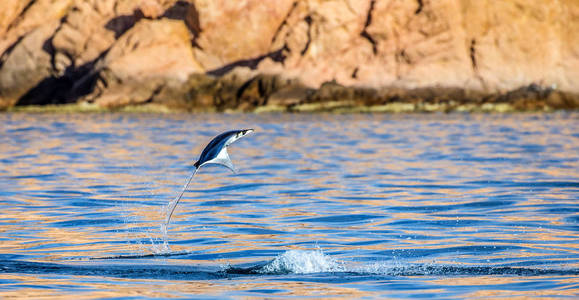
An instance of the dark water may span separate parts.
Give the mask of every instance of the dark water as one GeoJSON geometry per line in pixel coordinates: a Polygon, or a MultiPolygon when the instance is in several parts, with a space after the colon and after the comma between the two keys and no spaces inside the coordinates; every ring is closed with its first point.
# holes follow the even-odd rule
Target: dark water
{"type": "Polygon", "coordinates": [[[534,296],[578,297],[579,293],[579,123],[577,112],[540,115],[525,114],[503,115],[205,115],[74,114],[70,115],[0,114],[0,297],[59,297],[212,298],[312,297],[351,298],[458,298],[534,296]],[[232,145],[229,152],[240,173],[235,175],[220,167],[202,168],[177,208],[168,232],[168,246],[163,244],[161,228],[167,203],[179,192],[202,148],[217,132],[248,127],[257,131],[232,145]]]}

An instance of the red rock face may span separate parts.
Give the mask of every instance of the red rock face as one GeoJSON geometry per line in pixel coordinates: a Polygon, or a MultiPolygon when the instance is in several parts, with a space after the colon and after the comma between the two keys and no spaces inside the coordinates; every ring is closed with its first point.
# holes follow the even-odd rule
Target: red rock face
{"type": "Polygon", "coordinates": [[[96,89],[97,93],[94,101],[103,106],[118,106],[143,102],[150,98],[154,91],[164,84],[171,82],[184,83],[192,73],[203,73],[203,69],[193,56],[189,32],[183,22],[175,20],[166,19],[155,21],[145,19],[140,21],[132,28],[120,37],[103,58],[96,64],[95,69],[101,70],[100,81],[96,89]]]}
{"type": "MultiPolygon", "coordinates": [[[[325,81],[355,88],[452,88],[485,93],[502,93],[532,85],[570,93],[579,93],[579,0],[519,0],[506,1],[486,0],[337,0],[333,1],[297,0],[245,0],[237,1],[215,0],[76,0],[5,0],[0,11],[0,108],[23,104],[88,100],[108,107],[145,102],[168,86],[174,87],[201,82],[198,74],[228,78],[245,86],[258,74],[278,75],[307,88],[318,89],[325,81]],[[39,99],[29,91],[37,89],[52,97],[39,99]],[[55,28],[43,29],[54,23],[55,28]]],[[[276,81],[275,88],[288,88],[276,81]]]]}

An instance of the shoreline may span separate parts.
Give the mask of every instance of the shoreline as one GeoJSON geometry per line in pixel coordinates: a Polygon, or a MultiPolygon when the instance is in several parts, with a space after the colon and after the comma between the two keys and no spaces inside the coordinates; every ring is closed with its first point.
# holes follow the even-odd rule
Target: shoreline
{"type": "Polygon", "coordinates": [[[191,75],[185,82],[140,80],[133,82],[125,82],[120,89],[112,89],[104,94],[99,93],[93,97],[76,97],[70,100],[54,98],[41,103],[20,102],[16,105],[0,109],[0,111],[17,112],[148,112],[163,113],[178,112],[201,113],[213,112],[218,113],[315,113],[321,112],[336,113],[390,113],[475,112],[490,113],[528,112],[546,112],[579,109],[579,94],[559,90],[555,87],[532,84],[508,91],[494,92],[442,86],[411,88],[389,86],[377,88],[342,85],[334,81],[324,83],[318,88],[312,88],[295,79],[287,79],[280,75],[259,74],[251,76],[243,76],[234,73],[223,77],[215,77],[202,74],[191,75]]]}
{"type": "Polygon", "coordinates": [[[190,114],[203,113],[232,114],[274,114],[278,113],[299,114],[315,114],[319,113],[340,114],[420,114],[443,113],[447,114],[456,113],[470,113],[474,114],[481,113],[485,114],[538,113],[577,112],[577,108],[563,109],[546,106],[539,109],[519,109],[508,103],[464,104],[457,105],[452,103],[435,104],[423,103],[416,104],[399,102],[395,102],[384,105],[368,106],[349,106],[350,102],[344,101],[333,101],[324,103],[306,104],[289,109],[278,106],[263,106],[251,111],[247,111],[230,109],[222,111],[218,111],[214,109],[196,110],[192,111],[156,104],[148,104],[130,105],[114,108],[101,107],[95,104],[85,103],[15,106],[4,110],[0,110],[0,114],[5,113],[37,113],[42,114],[51,113],[55,114],[100,113],[142,113],[163,114],[186,113],[190,114]]]}
{"type": "MultiPolygon", "coordinates": [[[[114,98],[120,101],[106,102],[102,98],[80,99],[73,102],[64,103],[56,99],[43,104],[35,104],[25,103],[1,109],[0,112],[88,113],[97,112],[199,113],[337,113],[433,113],[437,112],[494,113],[575,111],[579,109],[579,94],[571,93],[533,84],[505,92],[485,92],[461,88],[435,87],[409,89],[397,87],[372,88],[343,86],[335,82],[328,82],[316,89],[306,87],[300,82],[281,79],[280,75],[259,75],[249,78],[215,78],[202,75],[192,76],[183,84],[162,84],[144,101],[129,101],[134,95],[130,93],[116,93],[114,98]]],[[[138,89],[147,83],[132,83],[134,89],[138,89]]]]}

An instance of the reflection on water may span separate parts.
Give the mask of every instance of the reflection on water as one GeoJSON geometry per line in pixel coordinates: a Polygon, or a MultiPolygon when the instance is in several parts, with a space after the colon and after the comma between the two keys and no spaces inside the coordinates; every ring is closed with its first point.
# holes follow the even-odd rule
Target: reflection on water
{"type": "Polygon", "coordinates": [[[0,297],[23,296],[33,297],[80,294],[89,297],[135,296],[140,297],[206,296],[249,297],[286,296],[378,297],[383,296],[409,297],[571,296],[576,295],[579,279],[579,201],[579,122],[576,113],[541,115],[522,114],[510,115],[201,115],[94,114],[86,115],[1,114],[0,122],[0,297]],[[170,252],[163,252],[161,227],[165,205],[179,192],[204,146],[218,132],[238,128],[256,128],[256,133],[232,145],[229,154],[241,173],[234,175],[219,167],[203,168],[196,176],[176,210],[168,230],[170,252]]]}

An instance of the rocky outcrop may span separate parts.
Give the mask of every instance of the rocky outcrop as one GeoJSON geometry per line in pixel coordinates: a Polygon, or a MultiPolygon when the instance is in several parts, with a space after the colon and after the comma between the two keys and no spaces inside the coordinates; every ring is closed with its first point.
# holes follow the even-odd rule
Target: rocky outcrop
{"type": "Polygon", "coordinates": [[[173,85],[178,86],[184,83],[192,73],[203,73],[203,69],[193,56],[190,33],[182,21],[165,19],[160,21],[143,20],[139,22],[119,39],[103,58],[96,64],[95,68],[98,72],[97,84],[94,92],[87,99],[103,106],[111,107],[144,102],[151,98],[163,85],[173,85]]]}
{"type": "Polygon", "coordinates": [[[38,28],[62,19],[68,12],[74,0],[7,0],[2,2],[0,9],[0,53],[5,54],[12,48],[25,36],[31,33],[38,28]]]}
{"type": "Polygon", "coordinates": [[[7,53],[2,64],[2,69],[11,71],[0,72],[0,105],[7,106],[13,106],[18,100],[22,103],[30,103],[36,99],[40,99],[43,102],[50,102],[51,98],[45,91],[53,88],[49,86],[54,85],[51,64],[51,56],[42,49],[47,47],[46,42],[55,31],[58,26],[57,21],[52,23],[35,29],[20,40],[9,53],[7,53]]]}
{"type": "Polygon", "coordinates": [[[519,0],[498,2],[490,0],[431,0],[409,1],[381,0],[282,0],[265,2],[256,0],[229,1],[217,0],[5,0],[0,11],[0,108],[31,104],[86,102],[109,108],[150,103],[186,110],[284,110],[295,111],[352,109],[356,107],[381,107],[401,103],[416,110],[457,110],[472,106],[507,104],[514,109],[578,108],[579,101],[579,1],[519,0]]]}

